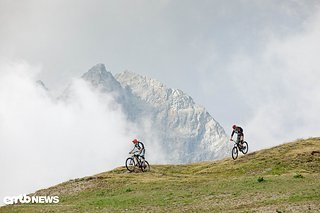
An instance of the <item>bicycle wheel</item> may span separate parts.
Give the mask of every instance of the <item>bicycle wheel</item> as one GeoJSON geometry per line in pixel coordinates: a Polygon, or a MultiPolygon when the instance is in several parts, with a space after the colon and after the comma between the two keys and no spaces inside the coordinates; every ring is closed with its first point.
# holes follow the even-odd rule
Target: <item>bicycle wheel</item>
{"type": "Polygon", "coordinates": [[[144,166],[141,167],[142,171],[145,172],[150,171],[150,166],[148,162],[146,161],[144,161],[144,166]]]}
{"type": "Polygon", "coordinates": [[[244,154],[246,154],[248,151],[248,144],[245,140],[242,145],[243,147],[240,151],[244,154]]]}
{"type": "Polygon", "coordinates": [[[133,158],[131,157],[130,157],[126,159],[126,164],[125,162],[126,168],[129,170],[127,171],[133,172],[135,168],[135,163],[133,158]]]}
{"type": "Polygon", "coordinates": [[[235,160],[238,156],[238,150],[236,146],[234,148],[233,146],[232,153],[232,158],[235,160]]]}

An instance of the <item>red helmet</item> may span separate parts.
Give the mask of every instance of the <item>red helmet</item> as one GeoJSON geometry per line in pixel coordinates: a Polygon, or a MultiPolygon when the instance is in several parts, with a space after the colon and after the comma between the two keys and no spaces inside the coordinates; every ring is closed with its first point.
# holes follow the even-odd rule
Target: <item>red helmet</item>
{"type": "Polygon", "coordinates": [[[235,124],[231,127],[234,129],[237,127],[235,124]]]}
{"type": "Polygon", "coordinates": [[[135,138],[132,142],[135,144],[138,142],[137,138],[136,140],[135,138]]]}

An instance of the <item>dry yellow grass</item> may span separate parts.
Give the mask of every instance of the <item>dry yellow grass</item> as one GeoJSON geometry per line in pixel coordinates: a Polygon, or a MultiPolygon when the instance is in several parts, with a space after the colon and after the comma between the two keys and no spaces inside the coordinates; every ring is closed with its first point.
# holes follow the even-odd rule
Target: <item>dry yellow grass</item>
{"type": "Polygon", "coordinates": [[[320,211],[320,138],[310,138],[251,153],[234,160],[230,158],[217,161],[196,163],[185,165],[151,165],[151,172],[143,173],[128,173],[124,167],[117,168],[111,171],[92,176],[72,180],[47,189],[36,191],[37,195],[60,195],[60,205],[14,205],[0,208],[0,212],[109,212],[235,212],[316,212],[320,211]]]}

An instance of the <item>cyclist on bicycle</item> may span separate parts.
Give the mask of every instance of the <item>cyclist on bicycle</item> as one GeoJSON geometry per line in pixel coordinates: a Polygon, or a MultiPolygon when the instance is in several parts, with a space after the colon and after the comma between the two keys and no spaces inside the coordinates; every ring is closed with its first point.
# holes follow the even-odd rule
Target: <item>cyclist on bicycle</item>
{"type": "Polygon", "coordinates": [[[235,133],[237,134],[237,141],[235,142],[239,143],[240,147],[244,146],[243,145],[244,139],[244,135],[243,130],[240,126],[234,125],[232,126],[233,130],[231,136],[230,141],[234,141],[233,140],[232,138],[235,133]]]}
{"type": "Polygon", "coordinates": [[[142,159],[141,161],[142,165],[143,166],[144,166],[145,156],[144,158],[145,152],[144,144],[136,139],[135,138],[132,142],[134,143],[134,148],[128,153],[132,154],[133,153],[142,159]]]}

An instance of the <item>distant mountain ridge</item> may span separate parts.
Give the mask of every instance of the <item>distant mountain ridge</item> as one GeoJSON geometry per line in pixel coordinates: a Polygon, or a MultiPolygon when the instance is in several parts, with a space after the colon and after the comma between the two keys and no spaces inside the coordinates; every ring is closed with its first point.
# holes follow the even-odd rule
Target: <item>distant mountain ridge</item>
{"type": "Polygon", "coordinates": [[[179,89],[174,89],[168,88],[157,80],[126,71],[114,76],[107,70],[104,64],[98,64],[82,75],[82,79],[104,92],[113,94],[118,104],[122,106],[123,111],[127,116],[130,121],[138,124],[145,118],[149,120],[153,128],[157,133],[160,145],[167,154],[166,158],[169,163],[185,163],[209,160],[220,159],[229,155],[230,148],[230,144],[227,140],[225,132],[218,122],[206,111],[204,107],[195,104],[192,98],[179,89]]]}
{"type": "Polygon", "coordinates": [[[202,106],[195,104],[192,98],[179,89],[174,89],[168,88],[160,82],[150,78],[129,72],[122,72],[114,77],[120,82],[123,87],[129,87],[138,98],[148,104],[154,109],[151,113],[154,121],[154,125],[163,133],[162,136],[165,141],[168,141],[166,145],[167,151],[174,150],[174,154],[179,157],[172,156],[170,160],[175,163],[183,163],[217,159],[223,158],[228,155],[230,147],[225,133],[223,129],[202,106]]]}

